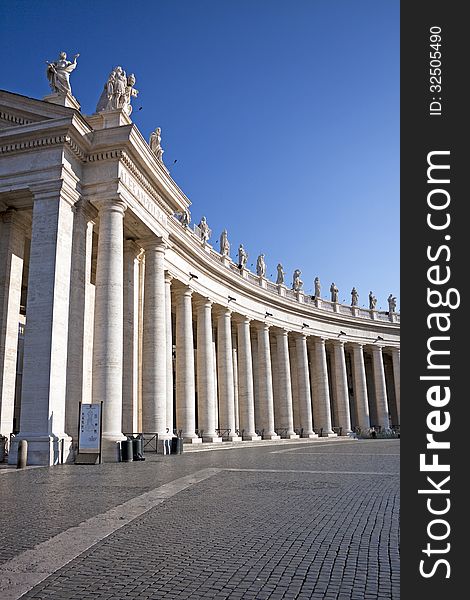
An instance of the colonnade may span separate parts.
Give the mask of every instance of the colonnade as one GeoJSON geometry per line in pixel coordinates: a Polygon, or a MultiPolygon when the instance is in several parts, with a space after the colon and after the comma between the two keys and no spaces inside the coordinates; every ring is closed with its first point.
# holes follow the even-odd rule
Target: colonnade
{"type": "MultiPolygon", "coordinates": [[[[34,199],[26,323],[25,364],[22,381],[21,419],[19,435],[39,444],[47,440],[50,463],[56,462],[56,440],[72,448],[77,436],[79,402],[103,402],[103,434],[105,457],[112,461],[124,432],[139,431],[158,433],[161,440],[179,430],[187,443],[232,441],[345,435],[355,427],[366,429],[372,425],[388,428],[390,394],[399,416],[399,349],[372,343],[340,340],[332,335],[314,335],[251,317],[238,308],[218,303],[197,286],[183,279],[167,260],[168,241],[157,234],[139,239],[125,239],[124,218],[127,204],[114,198],[75,203],[66,202],[60,193],[54,202],[47,194],[34,199]],[[94,222],[99,222],[95,274],[91,268],[94,222]],[[391,356],[392,382],[386,380],[383,352],[391,356]],[[367,379],[364,353],[372,358],[373,381],[367,379]],[[50,243],[52,227],[59,231],[55,243],[50,243]],[[370,423],[371,405],[378,419],[370,423]]],[[[2,432],[12,432],[14,389],[11,366],[15,355],[21,282],[21,262],[25,234],[11,213],[3,217],[0,253],[3,308],[8,305],[10,312],[3,310],[0,347],[2,432]]],[[[44,462],[44,450],[37,449],[35,461],[44,462]]]]}

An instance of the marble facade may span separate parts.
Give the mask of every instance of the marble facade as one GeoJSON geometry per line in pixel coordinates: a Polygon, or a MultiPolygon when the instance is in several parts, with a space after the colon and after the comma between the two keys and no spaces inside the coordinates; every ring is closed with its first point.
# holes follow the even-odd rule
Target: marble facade
{"type": "Polygon", "coordinates": [[[28,439],[28,464],[51,465],[73,460],[77,441],[79,402],[103,402],[103,436],[105,461],[118,461],[118,442],[130,431],[156,432],[161,440],[180,430],[186,443],[196,443],[325,436],[346,435],[354,428],[399,426],[399,315],[332,302],[286,288],[283,278],[274,283],[231,260],[226,247],[220,254],[177,216],[189,213],[190,202],[124,110],[85,116],[69,102],[38,100],[0,91],[0,435],[13,434],[9,460],[14,464],[18,440],[28,439]]]}

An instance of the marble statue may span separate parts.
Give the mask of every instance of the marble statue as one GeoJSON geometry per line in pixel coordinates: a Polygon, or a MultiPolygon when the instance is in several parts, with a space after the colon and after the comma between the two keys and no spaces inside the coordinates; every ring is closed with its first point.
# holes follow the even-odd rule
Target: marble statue
{"type": "Polygon", "coordinates": [[[281,263],[280,262],[277,266],[277,275],[276,284],[280,285],[284,285],[285,279],[285,273],[283,269],[283,267],[281,263]]]}
{"type": "Polygon", "coordinates": [[[257,261],[256,270],[258,276],[261,277],[265,277],[266,273],[266,266],[264,258],[265,254],[260,254],[258,257],[257,261]]]}
{"type": "Polygon", "coordinates": [[[358,303],[359,295],[355,287],[353,287],[351,293],[352,300],[351,301],[351,306],[358,306],[358,303]]]}
{"type": "Polygon", "coordinates": [[[67,60],[67,56],[65,52],[61,52],[57,61],[50,63],[46,61],[48,66],[46,72],[52,92],[54,92],[64,96],[68,94],[72,95],[71,87],[69,81],[70,73],[77,67],[77,59],[80,55],[76,53],[72,62],[67,60]]]}
{"type": "Polygon", "coordinates": [[[339,290],[334,282],[333,282],[330,287],[331,298],[331,302],[337,303],[338,302],[338,298],[339,290]]]}
{"type": "Polygon", "coordinates": [[[220,237],[220,253],[224,256],[229,256],[230,250],[230,244],[228,240],[228,236],[227,231],[228,230],[224,229],[220,237]]]}
{"type": "Polygon", "coordinates": [[[292,289],[295,291],[299,291],[301,290],[303,286],[303,282],[300,278],[301,272],[299,269],[294,270],[293,279],[292,289]]]}
{"type": "Polygon", "coordinates": [[[203,216],[198,226],[200,234],[201,239],[203,243],[206,243],[207,241],[210,237],[211,232],[207,223],[206,218],[207,217],[203,216]]]}
{"type": "Polygon", "coordinates": [[[180,212],[181,218],[181,222],[184,227],[188,227],[190,223],[191,219],[189,210],[185,209],[181,214],[180,212]]]}
{"type": "Polygon", "coordinates": [[[151,133],[149,141],[149,145],[151,150],[155,155],[157,159],[161,162],[164,160],[162,159],[164,151],[161,146],[161,128],[157,127],[155,131],[151,133]]]}
{"type": "Polygon", "coordinates": [[[369,296],[369,309],[371,310],[375,310],[376,308],[377,299],[376,298],[373,294],[372,291],[370,291],[369,296]]]}
{"type": "Polygon", "coordinates": [[[319,277],[315,277],[314,283],[315,297],[317,298],[321,298],[321,285],[319,277]]]}
{"type": "Polygon", "coordinates": [[[121,110],[128,115],[132,113],[131,99],[137,96],[138,92],[134,87],[136,80],[134,74],[130,74],[127,78],[125,71],[119,65],[113,69],[109,76],[99,100],[96,108],[96,112],[115,110],[121,110]]]}
{"type": "Polygon", "coordinates": [[[397,306],[396,298],[391,293],[388,298],[387,298],[389,306],[389,311],[390,313],[394,313],[396,310],[396,304],[397,306]]]}
{"type": "Polygon", "coordinates": [[[246,268],[247,261],[248,259],[248,255],[242,245],[241,243],[238,250],[239,264],[239,268],[242,269],[246,268]]]}

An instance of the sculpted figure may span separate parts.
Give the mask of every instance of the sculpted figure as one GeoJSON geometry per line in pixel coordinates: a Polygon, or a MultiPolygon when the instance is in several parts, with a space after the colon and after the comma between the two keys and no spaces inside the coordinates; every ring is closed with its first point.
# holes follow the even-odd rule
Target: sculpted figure
{"type": "Polygon", "coordinates": [[[206,243],[210,236],[210,230],[207,224],[205,216],[203,216],[198,226],[200,231],[200,236],[203,243],[206,243]]]}
{"type": "Polygon", "coordinates": [[[283,267],[281,263],[280,262],[277,266],[277,275],[276,284],[284,284],[285,278],[285,273],[283,269],[283,267]]]}
{"type": "Polygon", "coordinates": [[[67,56],[65,52],[61,52],[57,61],[50,63],[46,61],[48,66],[46,72],[52,92],[55,92],[64,95],[68,94],[72,95],[71,87],[69,81],[70,73],[77,67],[77,58],[81,55],[77,54],[74,57],[73,62],[67,60],[67,56]]]}
{"type": "Polygon", "coordinates": [[[396,297],[394,297],[391,293],[388,298],[389,310],[390,313],[394,313],[396,309],[396,297]]]}
{"type": "Polygon", "coordinates": [[[266,271],[266,266],[264,258],[264,254],[260,254],[258,257],[257,261],[256,270],[258,276],[261,277],[265,277],[266,271]]]}
{"type": "Polygon", "coordinates": [[[370,291],[369,296],[369,309],[371,310],[375,310],[376,308],[377,299],[376,298],[373,294],[372,291],[370,291]]]}
{"type": "Polygon", "coordinates": [[[224,229],[220,237],[220,253],[224,256],[228,256],[230,252],[230,244],[228,240],[227,230],[225,229],[224,229]]]}
{"type": "Polygon", "coordinates": [[[105,85],[97,105],[96,112],[122,109],[126,114],[130,115],[132,111],[131,98],[137,96],[138,91],[133,88],[136,80],[133,73],[127,77],[125,72],[120,66],[116,66],[111,72],[105,85]]]}
{"type": "Polygon", "coordinates": [[[330,287],[331,298],[331,302],[337,303],[338,302],[338,298],[339,290],[335,284],[334,282],[333,282],[330,287]]]}
{"type": "Polygon", "coordinates": [[[316,298],[320,298],[321,296],[321,285],[319,277],[317,276],[314,281],[315,296],[316,298]]]}
{"type": "Polygon", "coordinates": [[[301,272],[298,268],[294,271],[293,278],[292,290],[297,291],[301,290],[303,286],[303,282],[300,278],[301,272]]]}
{"type": "Polygon", "coordinates": [[[162,158],[164,151],[161,146],[161,128],[157,127],[155,131],[151,133],[149,141],[149,145],[151,150],[156,156],[157,160],[163,162],[162,158]]]}
{"type": "Polygon", "coordinates": [[[358,305],[358,301],[359,295],[355,287],[352,288],[351,295],[352,299],[351,302],[351,306],[356,306],[358,305]]]}
{"type": "Polygon", "coordinates": [[[179,213],[181,222],[184,227],[188,227],[191,219],[189,210],[185,209],[182,213],[179,213]]]}
{"type": "Polygon", "coordinates": [[[248,259],[248,255],[242,245],[241,243],[239,246],[238,252],[239,262],[239,268],[242,269],[246,268],[247,261],[248,259]]]}

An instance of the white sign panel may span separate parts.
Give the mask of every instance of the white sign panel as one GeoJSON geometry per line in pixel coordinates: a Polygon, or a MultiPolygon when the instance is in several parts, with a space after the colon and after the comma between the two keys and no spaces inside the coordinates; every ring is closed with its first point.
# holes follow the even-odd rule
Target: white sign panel
{"type": "Polygon", "coordinates": [[[79,453],[85,453],[87,452],[100,453],[100,436],[101,426],[100,422],[101,416],[101,404],[81,404],[79,435],[79,453]]]}

